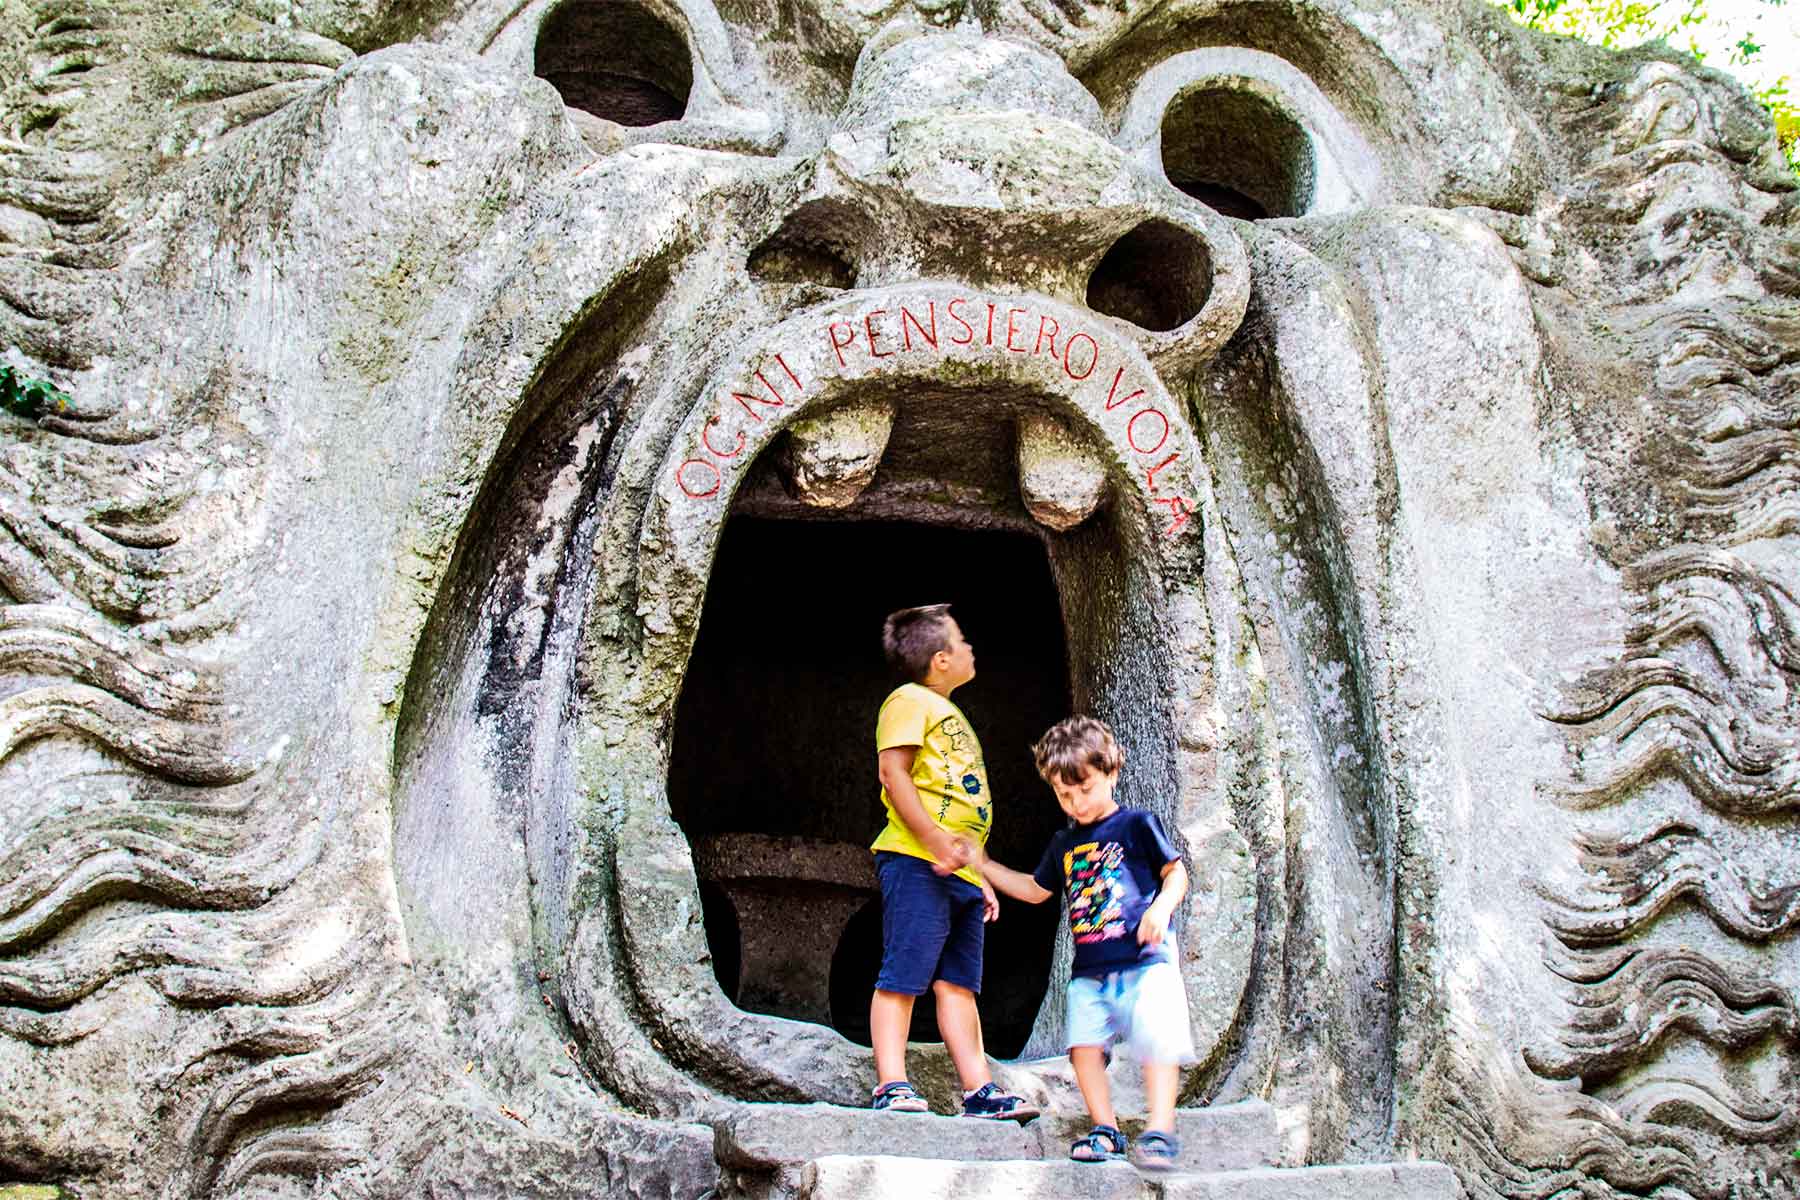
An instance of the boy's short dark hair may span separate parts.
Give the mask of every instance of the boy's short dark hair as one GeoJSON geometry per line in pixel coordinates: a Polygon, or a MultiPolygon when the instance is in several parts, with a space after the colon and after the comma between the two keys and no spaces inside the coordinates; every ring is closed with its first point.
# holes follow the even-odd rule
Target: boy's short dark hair
{"type": "Polygon", "coordinates": [[[1091,716],[1077,715],[1062,720],[1048,730],[1032,748],[1037,772],[1046,782],[1076,784],[1091,771],[1114,775],[1122,769],[1125,759],[1124,750],[1109,727],[1102,721],[1091,716]]]}
{"type": "Polygon", "coordinates": [[[938,652],[951,648],[947,625],[949,621],[949,604],[935,604],[899,610],[888,615],[884,622],[882,637],[883,650],[890,665],[912,682],[921,682],[929,672],[932,657],[938,652]]]}

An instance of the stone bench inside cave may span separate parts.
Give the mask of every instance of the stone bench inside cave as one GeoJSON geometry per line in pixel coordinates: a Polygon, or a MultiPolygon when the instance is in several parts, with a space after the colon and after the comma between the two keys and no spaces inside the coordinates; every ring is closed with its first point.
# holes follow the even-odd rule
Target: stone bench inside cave
{"type": "Polygon", "coordinates": [[[721,917],[716,900],[706,918],[721,985],[735,1005],[753,1011],[825,1024],[831,1021],[831,968],[851,919],[879,895],[871,853],[867,846],[802,837],[724,832],[695,840],[694,865],[704,890],[728,902],[736,929],[735,945],[728,931],[715,928],[721,917]]]}

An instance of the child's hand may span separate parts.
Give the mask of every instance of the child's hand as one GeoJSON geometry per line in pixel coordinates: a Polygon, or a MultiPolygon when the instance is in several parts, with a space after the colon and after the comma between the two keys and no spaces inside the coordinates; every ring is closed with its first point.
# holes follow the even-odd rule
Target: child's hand
{"type": "Polygon", "coordinates": [[[960,836],[952,836],[947,839],[947,845],[932,864],[933,871],[940,876],[947,876],[973,863],[979,865],[980,857],[979,849],[970,839],[960,836]]]}
{"type": "Polygon", "coordinates": [[[1159,946],[1167,932],[1169,918],[1153,904],[1145,913],[1138,926],[1137,937],[1139,944],[1154,947],[1159,946]]]}
{"type": "Polygon", "coordinates": [[[984,878],[981,886],[982,890],[984,906],[984,923],[996,922],[1000,914],[1000,909],[996,895],[992,887],[984,878]]]}

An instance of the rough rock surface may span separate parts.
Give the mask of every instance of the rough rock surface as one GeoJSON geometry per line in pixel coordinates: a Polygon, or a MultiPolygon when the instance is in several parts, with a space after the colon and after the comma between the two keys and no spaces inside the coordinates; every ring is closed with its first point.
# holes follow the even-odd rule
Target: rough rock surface
{"type": "Polygon", "coordinates": [[[873,479],[891,433],[895,412],[892,401],[878,401],[866,404],[850,404],[794,424],[788,431],[788,449],[781,466],[790,490],[806,505],[833,510],[851,505],[873,479]]]}
{"type": "MultiPolygon", "coordinates": [[[[783,647],[783,597],[828,577],[715,579],[715,551],[734,517],[918,524],[1040,544],[1063,616],[1070,702],[1112,721],[1132,750],[1123,792],[1175,831],[1195,881],[1180,934],[1200,1056],[1183,1101],[1272,1105],[1282,1166],[1439,1158],[1472,1197],[1792,1197],[1796,1179],[1800,893],[1800,200],[1761,111],[1727,79],[1656,48],[1617,55],[1522,32],[1478,0],[760,3],[701,0],[297,0],[279,5],[0,2],[0,354],[73,398],[67,407],[0,420],[0,1182],[102,1197],[699,1196],[720,1182],[712,1128],[747,1102],[860,1103],[874,1079],[868,1052],[831,1027],[733,1005],[718,982],[730,940],[669,796],[672,717],[708,604],[753,605],[783,647]],[[1065,429],[1105,499],[1079,524],[1035,519],[1019,429],[1065,429]]],[[[995,1069],[1066,1122],[1079,1107],[1060,1042],[1064,939],[1022,1056],[995,1069]]],[[[942,1107],[954,1085],[940,1052],[918,1050],[913,1071],[942,1107]]],[[[926,563],[949,600],[979,562],[926,563]]]]}
{"type": "Polygon", "coordinates": [[[1059,533],[1070,530],[1091,516],[1100,503],[1107,481],[1106,465],[1090,452],[1061,421],[1040,413],[1023,415],[1017,427],[1018,448],[1017,465],[1021,499],[1034,520],[1059,533]]]}

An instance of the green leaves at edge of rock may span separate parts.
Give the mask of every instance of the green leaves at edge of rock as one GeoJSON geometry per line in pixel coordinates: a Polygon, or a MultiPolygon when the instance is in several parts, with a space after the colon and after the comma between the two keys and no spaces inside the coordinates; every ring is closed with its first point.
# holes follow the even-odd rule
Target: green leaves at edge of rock
{"type": "Polygon", "coordinates": [[[72,398],[48,381],[21,376],[13,366],[0,364],[0,409],[34,421],[49,411],[66,411],[72,398]]]}

